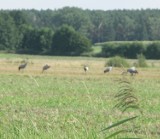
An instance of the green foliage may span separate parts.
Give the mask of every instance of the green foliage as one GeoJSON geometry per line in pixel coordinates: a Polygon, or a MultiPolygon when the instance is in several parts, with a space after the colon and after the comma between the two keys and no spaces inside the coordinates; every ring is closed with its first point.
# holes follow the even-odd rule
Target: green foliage
{"type": "Polygon", "coordinates": [[[56,31],[53,37],[52,44],[52,50],[54,54],[59,55],[79,55],[83,53],[83,52],[87,52],[91,50],[91,44],[89,40],[88,39],[77,32],[71,27],[66,25],[63,25],[60,29],[56,31]]]}
{"type": "Polygon", "coordinates": [[[48,52],[51,48],[52,39],[53,33],[53,31],[48,28],[43,28],[38,30],[31,28],[33,27],[27,26],[26,25],[24,32],[21,44],[20,51],[18,52],[32,53],[37,54],[44,53],[48,52]]]}
{"type": "Polygon", "coordinates": [[[148,44],[147,49],[145,54],[146,58],[151,59],[160,59],[160,42],[155,41],[155,42],[148,44]]]}
{"type": "Polygon", "coordinates": [[[135,91],[131,83],[132,82],[125,78],[118,80],[119,86],[118,92],[115,96],[117,104],[116,103],[115,108],[117,108],[121,110],[123,112],[127,111],[129,109],[139,109],[138,99],[135,95],[135,91]]]}
{"type": "Polygon", "coordinates": [[[0,12],[0,50],[15,50],[17,48],[18,42],[18,31],[15,25],[14,21],[10,15],[6,12],[0,12]]]}
{"type": "MultiPolygon", "coordinates": [[[[69,51],[68,47],[63,49],[62,51],[67,50],[65,55],[82,55],[80,54],[89,55],[93,55],[88,53],[90,48],[86,47],[88,44],[88,38],[92,43],[96,43],[110,41],[135,41],[134,43],[125,43],[107,44],[103,49],[102,53],[97,55],[98,56],[110,57],[118,55],[122,57],[131,58],[136,58],[137,54],[143,54],[146,58],[153,59],[160,59],[159,52],[160,50],[158,46],[158,43],[152,44],[146,47],[146,44],[140,43],[136,41],[152,40],[160,40],[160,36],[158,28],[160,28],[160,10],[155,9],[153,10],[148,9],[144,10],[124,10],[102,11],[97,11],[84,10],[79,8],[71,7],[66,7],[56,10],[40,10],[40,11],[32,9],[33,10],[0,10],[0,50],[10,50],[16,52],[20,52],[20,51],[39,54],[51,52],[52,33],[55,32],[65,24],[73,28],[76,33],[72,37],[74,41],[68,41],[68,43],[72,43],[72,47],[76,42],[77,47],[70,50],[69,51]],[[33,30],[25,30],[25,26],[32,27],[33,30]],[[48,31],[43,31],[46,27],[48,31]]],[[[56,51],[52,49],[54,53],[62,55],[62,52],[56,51]]],[[[63,47],[67,47],[64,44],[63,47]]]]}
{"type": "Polygon", "coordinates": [[[125,59],[126,58],[123,58],[119,56],[116,56],[111,58],[107,61],[106,65],[108,66],[121,67],[122,67],[122,64],[124,67],[128,67],[129,65],[125,59]]]}
{"type": "Polygon", "coordinates": [[[10,12],[10,16],[13,18],[15,23],[18,28],[23,25],[25,24],[29,24],[29,22],[27,22],[27,17],[26,19],[27,14],[23,11],[25,10],[14,10],[10,12]]]}
{"type": "MultiPolygon", "coordinates": [[[[117,127],[124,124],[125,123],[135,119],[136,118],[138,117],[136,116],[133,117],[124,119],[115,123],[110,126],[109,126],[101,130],[104,131],[108,131],[109,129],[113,129],[111,128],[117,127]]],[[[122,133],[128,132],[128,130],[126,129],[123,129],[119,130],[106,137],[105,138],[105,139],[109,139],[117,136],[118,135],[122,133]]],[[[133,138],[133,137],[130,139],[136,139],[138,138],[133,138]]],[[[123,138],[126,139],[128,138],[123,138]]]]}
{"type": "Polygon", "coordinates": [[[92,26],[92,24],[88,15],[88,14],[85,13],[82,9],[73,7],[65,7],[62,9],[60,9],[55,12],[55,16],[54,14],[52,21],[53,19],[55,26],[59,28],[60,27],[65,24],[69,26],[72,26],[75,30],[76,31],[77,31],[81,33],[86,36],[88,35],[88,31],[92,26]]]}
{"type": "Polygon", "coordinates": [[[143,54],[139,54],[138,56],[137,54],[138,64],[137,62],[138,65],[136,66],[141,67],[148,67],[145,56],[143,54]]]}
{"type": "MultiPolygon", "coordinates": [[[[160,39],[160,35],[158,30],[160,23],[160,10],[156,9],[150,10],[151,9],[141,10],[121,10],[105,11],[93,10],[95,11],[88,10],[84,10],[79,8],[71,7],[64,7],[64,8],[52,11],[53,10],[43,10],[39,11],[35,10],[23,10],[22,14],[24,14],[26,18],[26,22],[29,22],[32,26],[37,28],[41,28],[45,26],[53,29],[53,31],[60,27],[64,24],[71,26],[77,31],[81,33],[88,38],[92,40],[92,42],[97,43],[95,42],[116,41],[126,41],[131,40],[129,41],[142,40],[158,40],[160,39]]],[[[17,23],[17,19],[19,17],[23,19],[23,15],[17,14],[17,18],[14,17],[16,16],[13,16],[17,23]]],[[[8,12],[12,14],[13,11],[8,12]]]]}
{"type": "Polygon", "coordinates": [[[136,58],[137,56],[137,54],[142,54],[140,53],[144,54],[146,51],[146,47],[148,46],[143,43],[145,42],[140,42],[134,41],[136,42],[132,41],[134,42],[110,42],[103,44],[101,45],[103,45],[102,50],[102,56],[104,56],[108,57],[118,55],[122,57],[132,58],[136,58]]]}
{"type": "Polygon", "coordinates": [[[102,54],[101,55],[105,57],[109,57],[114,56],[116,55],[116,51],[117,47],[116,42],[115,44],[113,43],[104,43],[106,44],[102,45],[102,54]]]}
{"type": "Polygon", "coordinates": [[[128,51],[127,51],[125,56],[129,58],[136,58],[137,56],[137,54],[144,54],[146,49],[146,47],[143,42],[139,42],[135,41],[136,42],[129,43],[128,46],[128,51]]]}
{"type": "MultiPolygon", "coordinates": [[[[127,111],[129,109],[137,109],[139,110],[138,98],[134,95],[134,90],[132,86],[131,87],[131,82],[125,78],[118,80],[119,87],[118,92],[115,96],[117,104],[116,103],[115,108],[117,108],[123,112],[123,113],[127,111]]],[[[132,120],[133,120],[139,116],[132,116],[134,117],[130,117],[119,121],[111,125],[106,128],[102,129],[102,131],[108,131],[108,130],[116,127],[123,126],[123,124],[132,120]]],[[[121,129],[117,131],[116,131],[110,135],[105,138],[107,139],[115,137],[118,137],[119,134],[123,134],[129,131],[131,129],[126,129],[123,127],[121,127],[121,129]]],[[[132,139],[134,139],[133,136],[132,139]]]]}
{"type": "Polygon", "coordinates": [[[141,54],[148,58],[149,59],[159,59],[160,57],[159,52],[160,54],[160,42],[154,41],[142,42],[144,41],[133,41],[125,42],[121,41],[123,42],[108,42],[100,44],[100,43],[97,44],[102,46],[102,51],[100,56],[109,57],[118,55],[119,56],[123,57],[130,58],[134,59],[137,58],[137,55],[141,54]]]}

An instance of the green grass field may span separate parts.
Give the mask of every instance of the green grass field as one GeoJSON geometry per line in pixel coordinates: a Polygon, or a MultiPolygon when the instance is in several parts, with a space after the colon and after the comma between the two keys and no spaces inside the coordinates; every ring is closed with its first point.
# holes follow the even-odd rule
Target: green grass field
{"type": "MultiPolygon", "coordinates": [[[[149,65],[154,65],[153,67],[145,68],[139,68],[139,74],[133,77],[127,75],[126,78],[131,81],[135,93],[134,95],[138,98],[140,106],[143,112],[142,114],[136,110],[131,110],[128,112],[122,113],[119,109],[113,108],[117,102],[114,97],[118,90],[119,83],[118,85],[117,79],[122,79],[121,68],[114,68],[112,72],[108,74],[103,73],[104,66],[107,59],[101,58],[73,57],[29,56],[28,55],[0,54],[0,124],[0,138],[5,139],[65,139],[63,138],[72,139],[102,139],[119,129],[130,129],[130,132],[121,135],[120,137],[134,137],[146,139],[159,139],[160,135],[160,90],[159,92],[160,84],[160,61],[147,61],[149,65]],[[108,131],[99,132],[104,128],[114,123],[127,117],[135,116],[136,115],[140,116],[133,121],[132,121],[108,131]],[[22,61],[28,59],[28,65],[24,71],[18,71],[18,66],[21,62],[22,61]],[[42,73],[42,67],[44,64],[48,64],[52,66],[49,70],[42,73]],[[87,74],[84,73],[83,68],[83,64],[88,64],[90,69],[87,74]]],[[[132,59],[127,61],[132,62],[132,59]]]]}

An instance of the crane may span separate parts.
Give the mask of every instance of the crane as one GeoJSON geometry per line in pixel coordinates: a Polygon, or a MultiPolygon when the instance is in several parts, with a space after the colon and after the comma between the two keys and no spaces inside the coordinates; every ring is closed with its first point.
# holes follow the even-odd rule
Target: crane
{"type": "Polygon", "coordinates": [[[20,72],[21,69],[25,69],[28,63],[26,62],[24,63],[20,65],[19,65],[18,69],[20,72]]]}
{"type": "Polygon", "coordinates": [[[111,72],[113,68],[112,66],[108,66],[110,67],[106,67],[104,70],[104,73],[111,72]]]}
{"type": "Polygon", "coordinates": [[[138,72],[135,67],[130,67],[132,68],[127,69],[127,73],[128,71],[131,75],[132,77],[134,74],[138,74],[138,72]]]}
{"type": "Polygon", "coordinates": [[[47,63],[46,65],[44,65],[42,69],[42,73],[46,70],[50,68],[51,66],[50,67],[47,63]]]}
{"type": "Polygon", "coordinates": [[[86,73],[89,69],[90,68],[86,65],[85,64],[83,68],[85,72],[86,73]]]}

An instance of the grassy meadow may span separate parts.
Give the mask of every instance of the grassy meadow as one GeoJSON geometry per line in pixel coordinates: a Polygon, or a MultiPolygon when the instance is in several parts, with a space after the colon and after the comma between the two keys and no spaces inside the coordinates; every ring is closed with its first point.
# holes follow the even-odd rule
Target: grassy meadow
{"type": "MultiPolygon", "coordinates": [[[[117,80],[123,78],[121,74],[122,70],[121,68],[113,68],[113,72],[106,74],[103,73],[105,63],[108,59],[102,58],[76,57],[62,57],[40,56],[5,54],[0,54],[0,133],[0,138],[5,139],[65,139],[103,139],[119,129],[130,129],[130,132],[124,133],[117,137],[130,137],[148,139],[159,139],[160,135],[160,61],[147,60],[149,68],[138,68],[139,74],[133,77],[129,75],[124,76],[132,83],[135,94],[133,95],[137,96],[142,113],[137,110],[131,110],[123,113],[118,109],[113,107],[116,105],[115,95],[118,91],[118,84],[117,80]],[[101,132],[102,129],[120,120],[136,115],[140,116],[134,120],[107,131],[101,132]],[[27,68],[22,71],[18,72],[18,66],[23,60],[28,60],[27,68]],[[51,68],[42,73],[42,66],[46,64],[52,65],[51,68]],[[83,68],[84,63],[88,65],[90,70],[86,73],[84,73],[83,68]]],[[[135,60],[128,60],[132,64],[135,60]]]]}

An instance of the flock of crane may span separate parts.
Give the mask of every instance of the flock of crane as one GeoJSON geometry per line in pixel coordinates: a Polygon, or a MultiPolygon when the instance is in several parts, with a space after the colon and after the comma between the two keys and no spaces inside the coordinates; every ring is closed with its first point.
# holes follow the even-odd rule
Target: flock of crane
{"type": "MultiPolygon", "coordinates": [[[[125,71],[125,70],[120,74],[124,75],[128,73],[130,73],[133,77],[133,75],[138,74],[138,72],[135,67],[132,67],[128,69],[125,71]]],[[[28,63],[26,62],[24,63],[19,65],[18,69],[19,71],[26,68],[26,67],[28,63]]],[[[113,67],[114,66],[109,66],[104,69],[104,73],[108,73],[112,71],[113,67]]],[[[47,64],[43,66],[42,69],[42,73],[46,70],[50,68],[51,66],[47,64]]],[[[87,71],[89,71],[89,67],[86,65],[85,64],[83,68],[86,74],[87,71]]]]}
{"type": "MultiPolygon", "coordinates": [[[[19,71],[26,68],[26,67],[28,63],[26,62],[24,63],[20,65],[19,65],[18,69],[19,71]]],[[[47,64],[43,66],[42,69],[42,73],[46,70],[50,68],[51,66],[47,64]]]]}
{"type": "MultiPolygon", "coordinates": [[[[136,74],[138,74],[138,72],[135,67],[130,67],[132,68],[129,68],[125,71],[124,69],[123,72],[120,74],[124,75],[128,73],[132,74],[130,75],[132,76],[136,74]]],[[[113,67],[114,66],[107,66],[109,67],[105,67],[104,72],[104,73],[108,73],[112,71],[113,67]]],[[[89,67],[85,65],[84,66],[84,70],[86,73],[89,69],[89,67]]]]}

